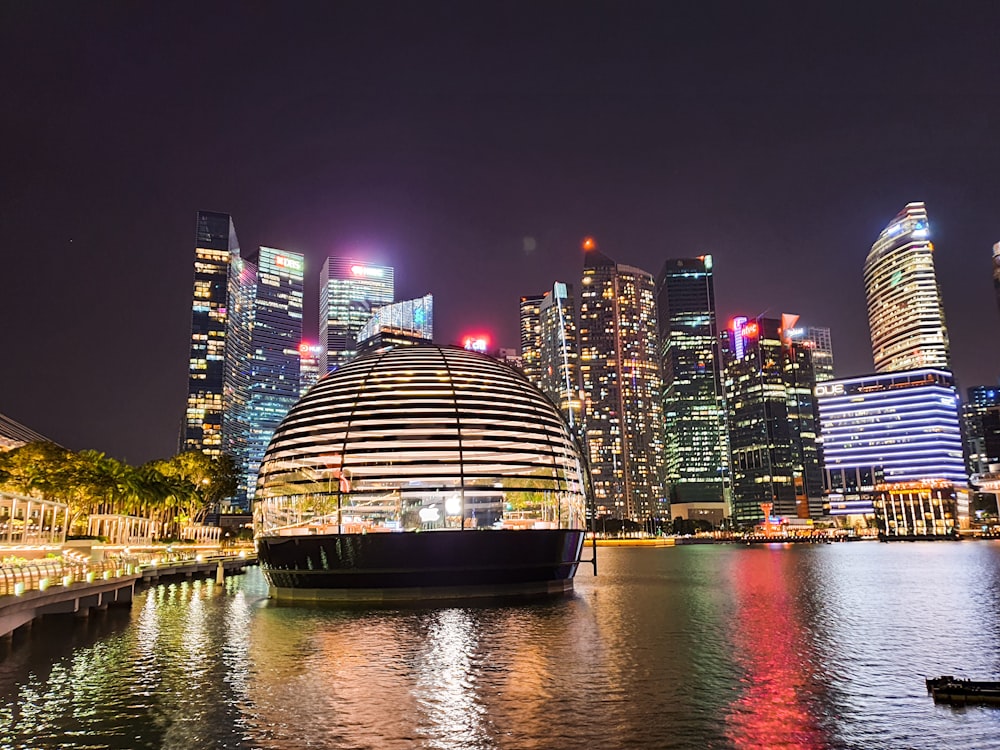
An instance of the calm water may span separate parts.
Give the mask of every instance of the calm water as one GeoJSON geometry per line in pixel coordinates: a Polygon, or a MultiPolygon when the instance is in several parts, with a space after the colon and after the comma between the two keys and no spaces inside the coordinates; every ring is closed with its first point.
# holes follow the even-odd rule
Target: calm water
{"type": "Polygon", "coordinates": [[[259,570],[227,580],[225,588],[200,582],[164,585],[140,592],[131,608],[84,621],[47,620],[13,643],[0,660],[0,748],[515,748],[1000,748],[1000,709],[937,707],[925,692],[924,676],[952,673],[972,677],[1000,677],[1000,542],[904,544],[863,543],[800,547],[707,546],[653,549],[600,549],[600,577],[582,567],[572,597],[528,605],[344,611],[270,606],[259,570]]]}

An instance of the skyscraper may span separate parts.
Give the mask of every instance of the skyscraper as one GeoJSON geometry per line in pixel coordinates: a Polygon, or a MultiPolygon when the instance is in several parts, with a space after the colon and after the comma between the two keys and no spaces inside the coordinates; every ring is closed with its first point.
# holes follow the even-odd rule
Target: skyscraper
{"type": "Polygon", "coordinates": [[[783,315],[781,319],[759,318],[755,320],[736,318],[731,324],[724,360],[723,378],[729,423],[734,523],[739,527],[749,527],[765,519],[765,512],[778,517],[814,518],[822,514],[822,483],[818,417],[814,394],[815,382],[810,351],[784,334],[794,328],[797,316],[783,315]]]}
{"type": "Polygon", "coordinates": [[[258,469],[274,431],[300,396],[300,367],[299,344],[301,340],[304,278],[304,258],[301,254],[261,246],[255,257],[258,271],[251,342],[252,358],[247,410],[249,430],[247,460],[245,466],[247,499],[253,498],[258,469]]]}
{"type": "Polygon", "coordinates": [[[784,333],[785,337],[792,340],[801,346],[811,350],[814,374],[817,382],[834,379],[834,371],[832,341],[830,328],[815,326],[797,326],[793,329],[784,333]]]}
{"type": "Polygon", "coordinates": [[[254,264],[241,258],[235,229],[229,214],[201,211],[197,215],[188,395],[180,450],[202,450],[211,455],[230,454],[238,466],[244,465],[247,457],[247,399],[250,374],[250,334],[253,323],[253,300],[256,283],[254,264]]]}
{"type": "Polygon", "coordinates": [[[864,264],[864,276],[875,371],[879,373],[929,367],[950,370],[949,344],[939,288],[936,279],[933,258],[933,245],[929,239],[929,225],[924,203],[917,202],[908,204],[881,233],[871,249],[864,264]]]}
{"type": "Polygon", "coordinates": [[[729,514],[725,504],[728,494],[729,462],[719,356],[712,263],[711,254],[697,257],[667,260],[656,282],[663,383],[662,394],[664,464],[664,478],[673,517],[705,518],[716,524],[729,514]]]}
{"type": "Polygon", "coordinates": [[[586,401],[585,405],[587,445],[597,507],[618,518],[639,521],[666,517],[668,509],[660,478],[662,455],[662,421],[659,395],[661,384],[659,369],[654,279],[648,272],[616,262],[598,250],[593,239],[584,241],[585,258],[582,282],[579,325],[581,374],[586,401]]]}
{"type": "Polygon", "coordinates": [[[584,439],[579,354],[579,338],[573,286],[563,282],[555,282],[551,290],[542,295],[521,297],[520,312],[522,348],[522,368],[529,380],[547,395],[563,414],[578,439],[584,439]]]}
{"type": "Polygon", "coordinates": [[[324,373],[320,369],[321,354],[326,347],[303,340],[299,346],[299,385],[300,395],[304,395],[306,391],[314,385],[324,373]]]}
{"type": "Polygon", "coordinates": [[[1000,386],[975,386],[968,389],[966,403],[962,405],[961,412],[963,439],[965,443],[966,468],[969,475],[990,473],[990,465],[1000,464],[1000,386]]]}
{"type": "Polygon", "coordinates": [[[319,333],[320,343],[326,346],[325,359],[320,363],[323,371],[335,369],[349,361],[356,355],[358,334],[377,308],[394,301],[394,272],[392,267],[373,264],[342,257],[330,257],[323,263],[320,280],[319,333]]]}
{"type": "Polygon", "coordinates": [[[536,387],[540,387],[539,373],[541,352],[541,335],[540,306],[545,294],[524,296],[520,298],[519,318],[520,322],[520,344],[522,363],[522,371],[536,387]]]}

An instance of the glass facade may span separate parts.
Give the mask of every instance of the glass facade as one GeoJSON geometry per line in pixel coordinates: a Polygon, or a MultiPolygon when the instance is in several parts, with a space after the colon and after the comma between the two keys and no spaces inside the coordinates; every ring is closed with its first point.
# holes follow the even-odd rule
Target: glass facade
{"type": "Polygon", "coordinates": [[[300,395],[304,395],[319,379],[321,375],[321,353],[325,350],[323,346],[306,341],[302,341],[299,346],[299,389],[300,395]]]}
{"type": "Polygon", "coordinates": [[[360,330],[356,338],[359,343],[372,338],[381,333],[394,334],[416,340],[421,340],[429,342],[433,340],[433,296],[429,294],[419,298],[394,303],[378,308],[360,330]]]}
{"type": "Polygon", "coordinates": [[[255,521],[258,535],[293,535],[418,530],[583,528],[587,480],[580,453],[560,414],[521,374],[494,359],[457,348],[417,345],[361,356],[324,378],[299,401],[276,431],[261,468],[255,504],[255,521]]]}
{"type": "Polygon", "coordinates": [[[573,285],[557,281],[551,290],[542,295],[521,298],[522,363],[526,377],[559,407],[575,435],[583,441],[583,400],[581,396],[581,386],[579,360],[579,339],[573,285]]]}
{"type": "Polygon", "coordinates": [[[1000,386],[975,386],[967,389],[967,400],[961,409],[963,436],[965,443],[966,467],[969,474],[983,475],[991,472],[991,465],[1000,465],[1000,386]]]}
{"type": "Polygon", "coordinates": [[[886,483],[919,481],[927,479],[946,480],[963,485],[967,482],[958,412],[958,401],[952,374],[943,370],[921,369],[907,372],[876,374],[855,378],[826,381],[816,387],[822,433],[825,471],[833,480],[842,470],[871,472],[870,481],[877,484],[876,470],[886,483]]]}
{"type": "Polygon", "coordinates": [[[361,330],[378,308],[394,301],[394,272],[392,267],[373,264],[342,257],[330,257],[323,264],[320,281],[319,328],[320,343],[325,345],[325,354],[321,366],[324,371],[336,369],[355,357],[358,351],[358,337],[361,330]]]}
{"type": "Polygon", "coordinates": [[[726,425],[720,369],[712,263],[712,256],[667,260],[657,280],[657,303],[663,379],[662,402],[663,417],[664,479],[670,503],[714,503],[723,508],[728,495],[729,463],[726,425]]]}
{"type": "Polygon", "coordinates": [[[668,510],[660,476],[662,456],[661,384],[654,280],[650,274],[642,270],[617,263],[597,250],[592,240],[584,242],[585,260],[581,288],[579,325],[581,377],[585,395],[586,440],[598,512],[619,518],[638,521],[666,518],[668,510]]]}
{"type": "Polygon", "coordinates": [[[302,331],[304,255],[261,246],[256,256],[258,271],[251,344],[252,357],[247,410],[249,428],[247,460],[243,465],[246,475],[247,498],[252,499],[260,463],[274,431],[300,396],[300,363],[299,347],[302,331]]]}
{"type": "Polygon", "coordinates": [[[731,325],[725,348],[723,378],[727,410],[731,458],[734,524],[745,529],[765,520],[765,513],[778,517],[816,518],[822,514],[821,444],[818,439],[819,426],[814,393],[815,382],[810,349],[785,336],[785,331],[792,328],[797,316],[785,316],[781,319],[759,318],[755,320],[736,318],[731,325]]]}
{"type": "Polygon", "coordinates": [[[188,397],[179,450],[202,450],[211,455],[230,454],[239,465],[246,465],[248,433],[247,398],[250,373],[250,333],[253,323],[253,300],[256,284],[254,264],[241,258],[238,239],[230,216],[226,214],[202,211],[197,214],[195,272],[193,294],[188,397]]]}
{"type": "Polygon", "coordinates": [[[864,277],[875,371],[880,373],[902,371],[927,367],[950,369],[949,343],[940,293],[936,278],[927,212],[923,203],[909,203],[882,232],[872,248],[864,264],[864,277]]]}

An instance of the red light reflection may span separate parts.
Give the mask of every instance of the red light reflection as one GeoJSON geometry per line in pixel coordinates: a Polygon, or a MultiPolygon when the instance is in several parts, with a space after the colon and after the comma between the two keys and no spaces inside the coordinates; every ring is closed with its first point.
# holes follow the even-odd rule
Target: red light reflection
{"type": "Polygon", "coordinates": [[[798,603],[787,585],[795,577],[791,568],[800,558],[787,550],[777,549],[760,549],[738,557],[731,575],[739,612],[733,620],[739,626],[733,635],[738,662],[744,673],[742,695],[732,706],[728,720],[727,734],[737,748],[777,747],[807,749],[827,747],[824,734],[810,710],[809,698],[822,689],[813,678],[815,658],[808,635],[799,618],[798,603]]]}

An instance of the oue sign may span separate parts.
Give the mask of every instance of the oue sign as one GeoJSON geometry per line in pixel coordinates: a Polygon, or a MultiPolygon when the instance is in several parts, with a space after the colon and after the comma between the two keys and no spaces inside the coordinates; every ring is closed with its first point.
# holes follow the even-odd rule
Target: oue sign
{"type": "Polygon", "coordinates": [[[843,384],[834,384],[830,385],[822,384],[817,384],[815,387],[815,396],[820,397],[837,396],[845,394],[845,388],[843,384]]]}

